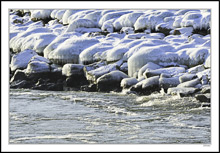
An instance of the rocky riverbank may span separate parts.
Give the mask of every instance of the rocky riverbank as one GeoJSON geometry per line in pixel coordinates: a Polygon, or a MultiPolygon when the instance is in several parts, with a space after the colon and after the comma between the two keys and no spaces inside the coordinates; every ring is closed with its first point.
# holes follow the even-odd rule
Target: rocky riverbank
{"type": "Polygon", "coordinates": [[[196,99],[202,102],[210,103],[211,68],[210,57],[210,10],[102,10],[10,10],[10,88],[26,88],[42,90],[62,91],[63,90],[79,90],[91,92],[107,92],[114,91],[118,92],[133,93],[141,95],[148,95],[154,92],[160,92],[163,94],[186,96],[195,96],[196,99]]]}

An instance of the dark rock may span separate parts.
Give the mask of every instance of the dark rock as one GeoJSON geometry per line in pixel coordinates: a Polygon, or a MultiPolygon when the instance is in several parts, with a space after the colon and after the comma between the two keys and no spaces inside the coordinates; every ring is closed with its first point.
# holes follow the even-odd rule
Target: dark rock
{"type": "Polygon", "coordinates": [[[206,93],[210,93],[211,89],[210,85],[209,87],[206,87],[202,88],[201,93],[205,94],[206,93]]]}
{"type": "Polygon", "coordinates": [[[207,103],[203,104],[200,106],[205,107],[211,107],[211,104],[207,103]]]}
{"type": "Polygon", "coordinates": [[[30,88],[34,86],[34,82],[25,80],[20,81],[20,80],[16,81],[15,81],[11,83],[10,88],[30,88]]]}
{"type": "Polygon", "coordinates": [[[108,92],[111,91],[117,91],[117,92],[122,90],[122,88],[120,86],[121,80],[125,78],[128,78],[128,76],[124,73],[120,71],[116,70],[117,71],[113,71],[109,73],[103,75],[97,79],[97,90],[100,91],[108,92]]]}
{"type": "Polygon", "coordinates": [[[209,102],[210,104],[210,96],[211,98],[210,94],[197,94],[196,96],[195,94],[195,98],[201,102],[209,102]]]}
{"type": "Polygon", "coordinates": [[[91,84],[89,85],[85,85],[81,86],[81,90],[83,91],[92,92],[96,92],[97,90],[97,85],[95,84],[91,84]]]}
{"type": "Polygon", "coordinates": [[[27,80],[27,76],[25,75],[25,71],[23,70],[18,70],[20,69],[16,70],[13,76],[10,80],[10,83],[18,80],[27,80]]]}

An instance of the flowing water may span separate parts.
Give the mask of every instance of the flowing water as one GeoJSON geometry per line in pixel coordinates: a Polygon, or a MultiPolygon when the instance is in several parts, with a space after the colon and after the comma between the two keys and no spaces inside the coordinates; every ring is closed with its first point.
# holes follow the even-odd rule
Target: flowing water
{"type": "Polygon", "coordinates": [[[68,144],[66,143],[77,144],[93,143],[102,144],[198,144],[211,144],[211,130],[210,126],[211,122],[210,111],[210,107],[201,107],[201,103],[191,97],[184,97],[163,95],[160,93],[156,93],[149,96],[144,96],[128,95],[116,93],[101,93],[66,91],[46,91],[32,90],[10,89],[10,99],[9,103],[10,107],[9,143],[27,144],[68,144]]]}

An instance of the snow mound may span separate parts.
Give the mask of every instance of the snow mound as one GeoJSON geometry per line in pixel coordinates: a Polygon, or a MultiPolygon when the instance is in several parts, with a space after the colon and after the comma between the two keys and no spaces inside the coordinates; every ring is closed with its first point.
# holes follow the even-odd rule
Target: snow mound
{"type": "Polygon", "coordinates": [[[30,10],[31,12],[31,19],[43,19],[50,18],[51,13],[53,10],[46,9],[44,10],[30,10]]]}
{"type": "Polygon", "coordinates": [[[76,19],[71,22],[68,27],[66,31],[67,32],[71,32],[78,28],[82,27],[87,28],[95,28],[96,26],[94,22],[88,19],[83,19],[79,18],[81,19],[76,19]]]}
{"type": "Polygon", "coordinates": [[[115,11],[117,12],[113,11],[115,12],[109,12],[105,14],[100,18],[99,23],[98,22],[99,27],[102,27],[103,23],[109,20],[114,18],[118,18],[123,15],[129,13],[133,12],[131,11],[115,11]]]}
{"type": "Polygon", "coordinates": [[[69,24],[68,19],[70,16],[79,11],[82,11],[80,10],[66,10],[62,17],[63,24],[69,24]]]}
{"type": "Polygon", "coordinates": [[[131,87],[131,86],[136,84],[137,82],[138,84],[138,80],[135,78],[125,78],[121,80],[121,85],[120,83],[121,87],[126,88],[131,87]]]}
{"type": "MultiPolygon", "coordinates": [[[[10,48],[12,48],[14,52],[18,52],[21,51],[21,47],[23,44],[25,39],[32,39],[32,35],[35,34],[36,36],[38,32],[39,33],[51,34],[49,33],[50,31],[50,30],[46,28],[41,28],[37,27],[35,28],[31,27],[29,28],[25,31],[18,34],[10,40],[10,48]]],[[[34,46],[34,44],[31,44],[31,46],[34,46]]],[[[33,41],[35,41],[34,39],[33,41]]]]}
{"type": "Polygon", "coordinates": [[[28,65],[25,73],[29,75],[30,74],[37,73],[50,72],[50,65],[47,63],[40,61],[32,61],[34,62],[30,62],[28,65]]]}
{"type": "Polygon", "coordinates": [[[27,66],[30,60],[33,56],[37,55],[37,53],[33,50],[28,49],[26,50],[25,50],[15,55],[13,55],[10,66],[11,67],[11,71],[15,71],[17,69],[25,69],[27,66]]]}
{"type": "Polygon", "coordinates": [[[96,44],[82,51],[79,56],[81,64],[82,63],[86,63],[84,64],[92,63],[96,61],[94,57],[95,53],[97,57],[97,53],[101,54],[103,52],[107,50],[112,49],[113,46],[111,44],[107,43],[99,43],[97,44],[96,44]]]}
{"type": "Polygon", "coordinates": [[[143,13],[139,13],[133,12],[135,13],[130,13],[123,15],[116,20],[113,24],[114,28],[117,30],[123,29],[121,28],[123,27],[133,27],[134,23],[135,23],[139,16],[143,15],[143,13]]]}
{"type": "Polygon", "coordinates": [[[163,22],[164,18],[167,17],[173,16],[175,14],[172,11],[168,10],[158,10],[156,11],[152,10],[147,13],[143,15],[138,18],[134,25],[135,30],[148,29],[153,29],[155,30],[157,25],[163,22]]]}
{"type": "Polygon", "coordinates": [[[49,54],[49,59],[55,63],[58,64],[62,64],[71,63],[78,64],[79,62],[79,54],[85,49],[99,42],[97,39],[81,38],[71,38],[69,39],[68,39],[58,46],[54,51],[49,54]]]}
{"type": "Polygon", "coordinates": [[[84,65],[78,64],[65,64],[62,69],[62,75],[64,75],[68,77],[74,75],[75,74],[79,75],[84,74],[83,67],[84,69],[84,65]]]}

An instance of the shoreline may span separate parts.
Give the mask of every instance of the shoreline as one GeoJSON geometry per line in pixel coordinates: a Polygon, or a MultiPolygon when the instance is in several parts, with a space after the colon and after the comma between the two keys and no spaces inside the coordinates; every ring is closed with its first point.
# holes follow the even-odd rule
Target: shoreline
{"type": "Polygon", "coordinates": [[[27,10],[18,10],[10,13],[11,20],[10,45],[10,88],[23,88],[50,91],[69,91],[73,90],[77,91],[98,92],[120,92],[125,91],[127,94],[132,93],[139,95],[149,95],[154,92],[158,92],[162,91],[168,95],[192,96],[201,102],[208,102],[210,107],[211,74],[210,53],[210,43],[209,11],[203,10],[185,10],[174,11],[160,10],[157,14],[145,12],[125,11],[118,12],[113,10],[109,13],[104,11],[78,10],[66,10],[62,11],[56,10],[37,10],[33,11],[27,10]],[[150,23],[153,16],[155,19],[156,24],[150,23]],[[86,16],[74,19],[77,14],[86,16]],[[68,21],[65,17],[69,16],[68,21]]]}

